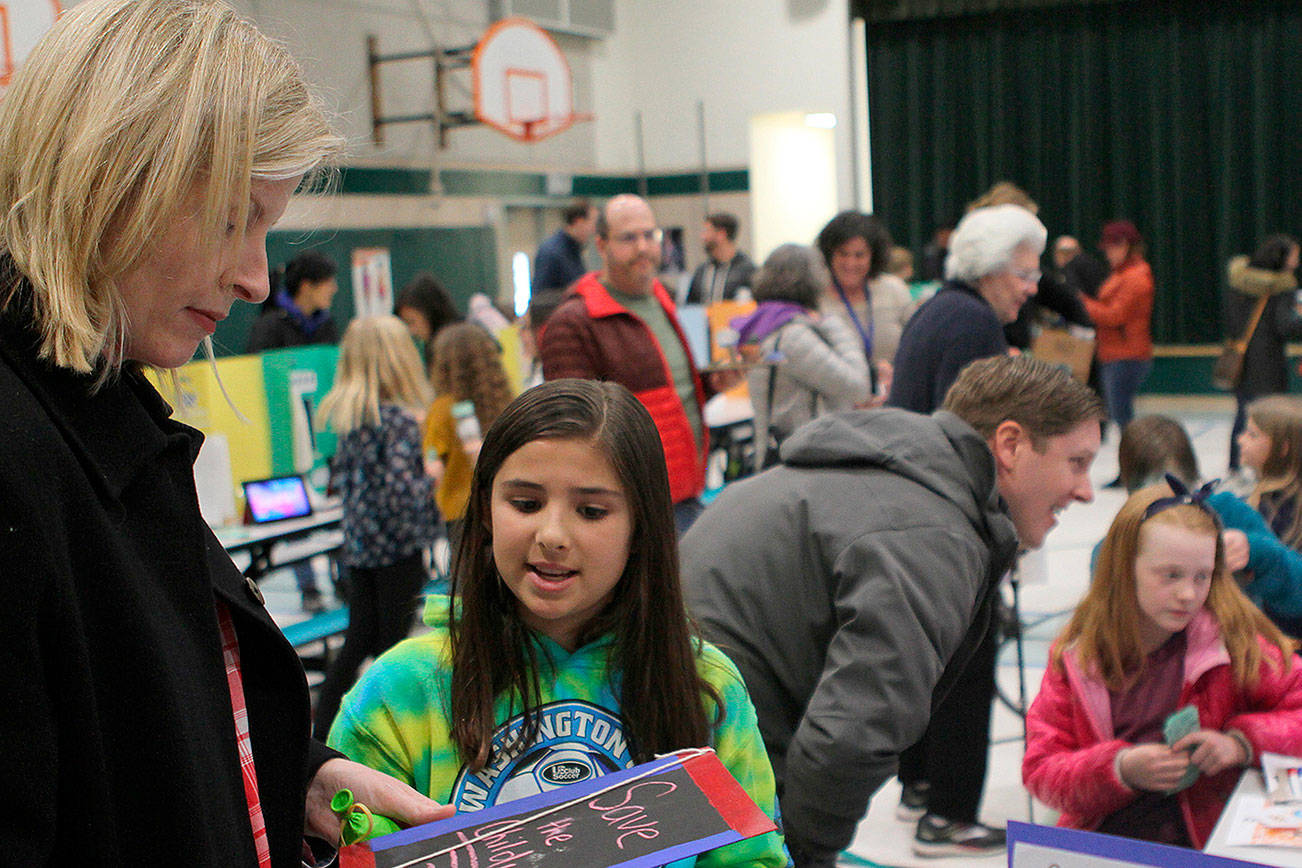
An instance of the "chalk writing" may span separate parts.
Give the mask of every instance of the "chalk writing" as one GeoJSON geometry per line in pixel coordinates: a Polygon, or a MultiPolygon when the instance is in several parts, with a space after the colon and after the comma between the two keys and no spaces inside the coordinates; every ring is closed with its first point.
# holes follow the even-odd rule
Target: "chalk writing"
{"type": "MultiPolygon", "coordinates": [[[[346,851],[340,855],[343,868],[365,864],[381,868],[597,868],[616,864],[639,868],[665,864],[662,853],[673,852],[676,859],[774,828],[771,821],[752,805],[739,828],[718,812],[703,790],[701,779],[694,778],[684,765],[688,760],[697,764],[713,790],[729,793],[727,804],[746,794],[723,771],[714,755],[704,751],[681,761],[663,757],[656,764],[562,786],[553,792],[477,812],[463,813],[446,821],[378,840],[363,862],[353,862],[346,851]]],[[[534,766],[540,775],[559,783],[571,775],[570,759],[553,756],[547,764],[534,766]]],[[[554,722],[596,734],[600,721],[582,713],[554,717],[554,722]]]]}
{"type": "Polygon", "coordinates": [[[643,805],[629,805],[635,791],[647,787],[663,788],[651,797],[659,798],[677,790],[677,785],[668,781],[645,781],[628,787],[622,800],[613,805],[605,806],[601,804],[602,798],[594,799],[588,802],[588,807],[599,812],[600,816],[608,825],[625,832],[616,837],[616,845],[620,850],[624,849],[624,839],[632,835],[649,841],[658,837],[657,822],[649,818],[643,805]]]}

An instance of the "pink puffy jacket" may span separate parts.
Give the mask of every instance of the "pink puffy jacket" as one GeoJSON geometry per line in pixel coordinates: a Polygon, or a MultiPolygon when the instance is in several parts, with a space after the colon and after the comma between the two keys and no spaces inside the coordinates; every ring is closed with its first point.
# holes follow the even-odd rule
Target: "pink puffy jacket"
{"type": "MultiPolygon", "coordinates": [[[[1063,667],[1048,667],[1039,692],[1027,713],[1028,741],[1022,771],[1024,783],[1039,800],[1062,813],[1058,825],[1089,830],[1135,798],[1137,793],[1120,780],[1115,771],[1116,754],[1130,744],[1113,736],[1110,699],[1104,683],[1083,673],[1070,650],[1063,655],[1063,667]]],[[[1239,730],[1254,748],[1254,763],[1263,751],[1302,755],[1302,665],[1294,658],[1288,671],[1283,670],[1279,650],[1259,638],[1269,662],[1262,667],[1257,687],[1245,692],[1235,687],[1227,653],[1213,615],[1204,611],[1189,625],[1180,707],[1191,703],[1197,707],[1203,729],[1239,730]]],[[[1232,768],[1214,776],[1202,776],[1178,796],[1189,836],[1197,848],[1204,846],[1241,772],[1232,768]]]]}

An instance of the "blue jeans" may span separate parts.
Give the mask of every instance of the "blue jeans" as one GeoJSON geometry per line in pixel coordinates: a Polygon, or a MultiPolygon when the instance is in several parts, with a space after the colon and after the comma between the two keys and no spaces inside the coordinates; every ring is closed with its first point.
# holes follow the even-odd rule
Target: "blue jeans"
{"type": "Polygon", "coordinates": [[[1152,368],[1152,359],[1136,360],[1127,359],[1100,364],[1100,382],[1110,418],[1118,425],[1122,432],[1133,417],[1133,399],[1152,368]]]}

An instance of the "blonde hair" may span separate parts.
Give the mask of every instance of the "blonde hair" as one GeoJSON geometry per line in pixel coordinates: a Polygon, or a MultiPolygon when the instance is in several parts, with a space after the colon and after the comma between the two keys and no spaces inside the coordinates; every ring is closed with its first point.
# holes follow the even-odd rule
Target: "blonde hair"
{"type": "Polygon", "coordinates": [[[334,383],[319,405],[318,418],[328,422],[340,436],[362,425],[379,425],[381,404],[396,404],[420,416],[432,398],[424,374],[420,356],[405,325],[394,315],[360,317],[350,323],[342,338],[334,383]]]}
{"type": "Polygon", "coordinates": [[[1217,519],[1202,507],[1186,504],[1165,508],[1145,520],[1144,515],[1151,503],[1173,495],[1168,485],[1162,484],[1144,488],[1131,495],[1115,518],[1101,546],[1088,591],[1057,640],[1050,656],[1050,665],[1061,668],[1063,653],[1072,648],[1083,670],[1100,678],[1110,690],[1125,690],[1142,671],[1146,656],[1140,638],[1140,617],[1135,568],[1143,528],[1156,524],[1171,525],[1216,537],[1214,570],[1204,607],[1215,619],[1230,658],[1235,684],[1243,690],[1256,685],[1264,658],[1258,636],[1279,649],[1287,669],[1295,645],[1241,591],[1224,563],[1224,545],[1217,519]]]}
{"type": "Polygon", "coordinates": [[[1026,192],[1011,181],[1004,180],[997,182],[990,188],[966,206],[966,212],[970,212],[976,209],[1008,204],[1016,205],[1026,209],[1034,214],[1038,214],[1038,205],[1026,192]]]}
{"type": "Polygon", "coordinates": [[[340,153],[343,144],[306,88],[298,65],[287,52],[218,0],[91,0],[68,11],[43,38],[15,76],[0,106],[0,243],[17,268],[0,283],[0,304],[11,305],[27,277],[32,286],[32,316],[40,337],[39,354],[59,366],[81,372],[100,370],[101,383],[121,364],[127,324],[116,280],[150,256],[152,245],[196,198],[203,236],[218,242],[229,224],[244,232],[253,180],[286,180],[314,171],[340,153]]]}
{"type": "Polygon", "coordinates": [[[455,323],[442,328],[434,338],[431,371],[432,386],[437,395],[451,395],[457,401],[472,400],[481,431],[486,431],[511,401],[513,396],[501,359],[501,351],[492,337],[484,328],[474,323],[455,323]]]}
{"type": "Polygon", "coordinates": [[[1267,522],[1273,525],[1276,513],[1284,502],[1289,502],[1293,509],[1293,521],[1278,536],[1291,548],[1302,548],[1302,399],[1286,395],[1270,395],[1250,402],[1246,410],[1247,417],[1269,440],[1269,446],[1259,479],[1248,500],[1251,505],[1261,511],[1267,522]],[[1271,495],[1264,505],[1262,495],[1271,495]]]}

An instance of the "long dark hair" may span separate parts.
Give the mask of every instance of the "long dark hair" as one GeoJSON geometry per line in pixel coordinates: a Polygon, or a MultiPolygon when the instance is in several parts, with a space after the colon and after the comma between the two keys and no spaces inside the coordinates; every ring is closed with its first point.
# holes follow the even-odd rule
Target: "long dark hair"
{"type": "Polygon", "coordinates": [[[425,317],[429,327],[429,334],[424,347],[424,360],[428,370],[433,358],[433,343],[439,331],[447,325],[463,321],[463,317],[456,308],[449,292],[430,272],[420,272],[407,283],[397,295],[394,306],[395,313],[400,313],[403,308],[411,308],[425,317]]]}
{"type": "Polygon", "coordinates": [[[538,648],[518,611],[519,602],[501,579],[494,565],[490,522],[493,481],[504,460],[528,443],[541,439],[590,441],[608,457],[624,490],[633,520],[628,559],[610,604],[585,627],[580,645],[604,634],[614,634],[609,670],[629,733],[630,750],[638,763],[672,750],[707,745],[710,729],[702,697],[709,697],[721,711],[720,697],[696,672],[700,639],[687,617],[680,586],[676,536],[663,449],[650,414],[626,388],[610,382],[564,379],[541,384],[511,401],[486,434],[475,467],[463,534],[454,560],[452,589],[459,602],[452,615],[451,737],[464,763],[477,770],[491,759],[495,699],[506,693],[520,697],[526,723],[516,747],[523,748],[537,737],[540,700],[538,648]]]}

